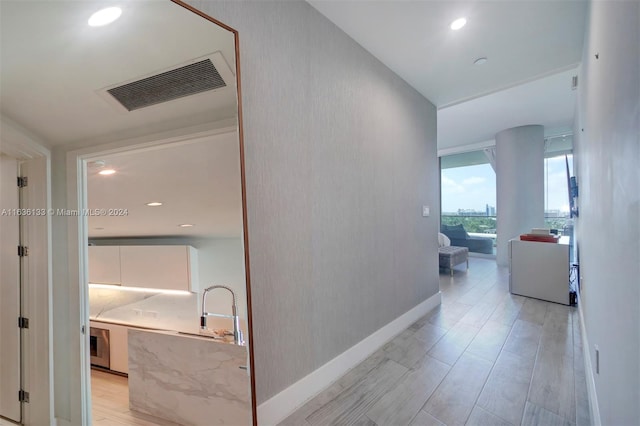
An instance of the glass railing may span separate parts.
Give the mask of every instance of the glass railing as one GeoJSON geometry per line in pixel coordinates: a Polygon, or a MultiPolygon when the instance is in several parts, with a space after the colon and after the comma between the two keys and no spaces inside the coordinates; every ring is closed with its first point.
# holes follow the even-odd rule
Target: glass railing
{"type": "MultiPolygon", "coordinates": [[[[441,217],[441,224],[451,226],[458,225],[462,225],[469,238],[452,238],[452,245],[468,246],[470,252],[485,254],[496,254],[497,220],[497,216],[473,215],[449,215],[443,214],[441,217]]],[[[556,230],[559,235],[571,235],[573,228],[573,220],[568,217],[545,217],[545,227],[556,230]]],[[[456,236],[455,231],[452,235],[456,236]]]]}
{"type": "Polygon", "coordinates": [[[455,225],[462,224],[468,233],[495,234],[497,225],[496,226],[497,220],[496,216],[477,216],[455,215],[441,215],[441,224],[446,225],[455,225]]]}

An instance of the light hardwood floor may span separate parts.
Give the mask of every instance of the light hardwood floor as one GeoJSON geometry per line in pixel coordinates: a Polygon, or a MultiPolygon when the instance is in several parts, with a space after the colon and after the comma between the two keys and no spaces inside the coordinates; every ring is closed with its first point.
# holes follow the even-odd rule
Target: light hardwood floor
{"type": "Polygon", "coordinates": [[[125,425],[148,426],[175,426],[175,423],[167,421],[129,410],[129,399],[128,378],[115,375],[92,369],[91,374],[92,404],[93,426],[120,426],[125,425]]]}
{"type": "Polygon", "coordinates": [[[470,258],[470,269],[456,268],[452,278],[446,270],[440,273],[442,305],[419,320],[282,422],[281,426],[349,425],[385,426],[474,425],[587,425],[591,423],[583,361],[578,312],[575,308],[514,295],[508,293],[508,272],[506,268],[498,268],[493,260],[470,258]]]}

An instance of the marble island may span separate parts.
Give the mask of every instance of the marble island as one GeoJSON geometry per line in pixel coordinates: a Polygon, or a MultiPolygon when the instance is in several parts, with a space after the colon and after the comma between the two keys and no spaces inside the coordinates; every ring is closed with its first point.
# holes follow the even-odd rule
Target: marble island
{"type": "Polygon", "coordinates": [[[201,336],[168,331],[128,329],[129,393],[130,409],[185,425],[251,425],[250,381],[247,366],[247,347],[233,344],[233,339],[224,341],[206,336],[201,336]]]}

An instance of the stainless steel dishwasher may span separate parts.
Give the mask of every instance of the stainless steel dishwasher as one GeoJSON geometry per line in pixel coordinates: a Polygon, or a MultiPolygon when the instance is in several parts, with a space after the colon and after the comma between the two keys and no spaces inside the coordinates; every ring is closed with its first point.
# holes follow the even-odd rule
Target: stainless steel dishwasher
{"type": "Polygon", "coordinates": [[[90,359],[91,365],[103,368],[110,369],[110,333],[108,329],[103,329],[94,327],[90,327],[90,359]]]}

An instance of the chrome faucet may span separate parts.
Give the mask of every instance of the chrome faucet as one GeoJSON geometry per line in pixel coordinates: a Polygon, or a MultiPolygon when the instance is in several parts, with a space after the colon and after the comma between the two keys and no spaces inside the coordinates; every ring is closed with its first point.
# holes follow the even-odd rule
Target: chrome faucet
{"type": "Polygon", "coordinates": [[[240,328],[239,317],[237,313],[236,295],[231,288],[223,285],[214,285],[204,289],[202,300],[202,312],[200,326],[202,330],[207,330],[207,317],[211,316],[232,319],[234,328],[234,342],[239,345],[244,344],[244,340],[242,331],[240,328]],[[228,315],[211,313],[206,311],[206,297],[208,292],[215,289],[224,289],[230,292],[232,296],[232,315],[228,315]]]}

